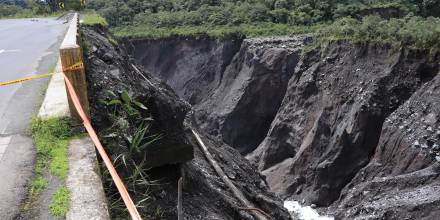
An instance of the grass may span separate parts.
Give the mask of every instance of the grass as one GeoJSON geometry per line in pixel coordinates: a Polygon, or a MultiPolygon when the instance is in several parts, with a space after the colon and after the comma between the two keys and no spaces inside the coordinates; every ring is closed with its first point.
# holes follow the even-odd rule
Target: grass
{"type": "Polygon", "coordinates": [[[64,12],[58,12],[43,14],[36,14],[29,10],[23,10],[23,11],[11,16],[0,16],[0,19],[16,19],[35,18],[43,18],[58,17],[64,14],[64,12]]]}
{"type": "Polygon", "coordinates": [[[41,177],[36,178],[32,183],[32,189],[33,189],[32,193],[36,195],[37,195],[43,191],[45,190],[48,185],[48,184],[47,180],[40,176],[41,177]]]}
{"type": "Polygon", "coordinates": [[[65,119],[52,118],[47,120],[35,119],[31,123],[32,134],[37,151],[37,161],[45,167],[49,166],[51,174],[63,180],[64,180],[67,174],[68,170],[67,152],[68,146],[68,142],[72,134],[70,128],[70,123],[65,119]]]}
{"type": "Polygon", "coordinates": [[[83,14],[83,20],[82,24],[88,26],[101,25],[99,26],[107,27],[108,25],[108,24],[105,18],[102,17],[96,13],[92,11],[90,11],[83,14]]]}
{"type": "Polygon", "coordinates": [[[67,187],[63,186],[65,187],[61,187],[54,193],[53,197],[52,202],[50,205],[50,211],[51,215],[57,217],[61,217],[65,216],[69,209],[70,205],[70,191],[67,187]]]}
{"type": "MultiPolygon", "coordinates": [[[[110,28],[111,33],[118,38],[127,39],[159,39],[177,37],[207,37],[223,39],[235,36],[246,38],[276,36],[285,36],[301,34],[314,34],[314,44],[321,45],[334,41],[343,40],[355,43],[392,45],[393,47],[398,48],[402,46],[413,49],[430,50],[432,54],[437,53],[440,49],[440,18],[431,17],[425,18],[410,14],[405,17],[399,18],[384,19],[379,16],[366,16],[359,20],[349,17],[343,17],[332,22],[313,24],[315,25],[296,25],[267,22],[261,22],[252,24],[230,25],[218,25],[216,26],[204,24],[198,26],[190,25],[165,27],[158,25],[149,24],[141,21],[129,23],[125,25],[114,26],[110,28]]],[[[377,5],[377,7],[390,7],[394,4],[377,5]]],[[[91,17],[100,17],[96,13],[91,17]]],[[[103,21],[107,25],[103,17],[98,18],[103,21]]]]}
{"type": "Polygon", "coordinates": [[[414,49],[428,50],[433,54],[437,53],[440,49],[440,18],[425,18],[414,16],[409,16],[402,18],[383,19],[377,16],[366,16],[362,20],[358,20],[351,18],[345,18],[337,20],[336,22],[321,29],[317,34],[316,38],[319,44],[329,42],[343,40],[349,41],[354,43],[382,45],[390,45],[395,48],[399,48],[403,46],[407,48],[414,49]]]}
{"type": "MultiPolygon", "coordinates": [[[[31,123],[31,132],[37,152],[35,170],[35,177],[31,185],[31,188],[29,194],[29,200],[25,206],[25,209],[32,203],[36,201],[41,193],[47,188],[48,182],[43,176],[45,170],[49,170],[50,174],[58,178],[63,182],[67,176],[69,168],[67,155],[69,142],[73,135],[71,131],[69,120],[64,118],[52,118],[47,120],[33,119],[31,123]]],[[[63,216],[67,212],[70,199],[70,193],[66,187],[62,185],[53,196],[50,211],[53,216],[63,216]]]]}
{"type": "Polygon", "coordinates": [[[50,172],[54,175],[62,179],[65,179],[67,175],[68,171],[68,164],[67,151],[67,147],[63,147],[68,145],[68,143],[63,143],[68,141],[62,139],[62,144],[61,142],[62,147],[52,149],[52,160],[50,164],[50,172]]]}
{"type": "Polygon", "coordinates": [[[250,25],[245,24],[237,26],[182,26],[171,28],[159,28],[138,24],[115,27],[111,28],[111,32],[118,38],[140,39],[158,39],[172,37],[188,37],[207,36],[221,39],[233,35],[240,35],[244,37],[254,37],[277,36],[282,36],[298,34],[314,33],[323,25],[303,26],[295,26],[286,24],[266,23],[258,23],[260,24],[250,25]]]}
{"type": "MultiPolygon", "coordinates": [[[[152,119],[146,106],[131,96],[129,91],[124,90],[121,92],[115,93],[111,91],[107,91],[107,97],[99,102],[106,107],[102,109],[109,117],[109,121],[112,125],[102,131],[103,141],[107,143],[107,148],[117,172],[121,174],[121,179],[125,184],[129,193],[133,196],[133,200],[137,208],[141,210],[149,209],[151,205],[150,186],[159,182],[150,180],[147,173],[148,169],[146,165],[146,154],[145,149],[155,144],[163,135],[153,133],[150,129],[152,119]],[[130,126],[123,125],[118,122],[121,118],[126,120],[130,126]],[[119,143],[120,137],[126,140],[124,144],[119,143]]],[[[103,185],[108,201],[110,214],[113,219],[126,219],[129,215],[121,197],[105,165],[101,162],[101,174],[103,185]]],[[[160,219],[161,212],[160,210],[155,213],[156,216],[144,216],[145,218],[154,219],[160,219]]],[[[142,215],[147,213],[141,211],[142,215]]],[[[152,214],[149,210],[147,214],[152,214]]]]}

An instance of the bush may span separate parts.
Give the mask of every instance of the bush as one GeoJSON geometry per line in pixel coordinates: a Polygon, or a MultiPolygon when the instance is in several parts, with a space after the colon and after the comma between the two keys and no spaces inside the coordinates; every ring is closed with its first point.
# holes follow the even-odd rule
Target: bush
{"type": "Polygon", "coordinates": [[[17,6],[13,5],[0,4],[0,17],[9,17],[15,15],[23,9],[17,6]]]}
{"type": "Polygon", "coordinates": [[[97,25],[100,25],[107,28],[108,24],[105,18],[102,17],[94,12],[89,12],[84,14],[82,15],[84,15],[83,19],[83,23],[81,24],[91,26],[97,25]]]}
{"type": "Polygon", "coordinates": [[[383,19],[377,16],[368,16],[359,21],[352,18],[345,18],[338,20],[333,24],[323,28],[318,33],[318,38],[322,41],[343,39],[358,42],[366,43],[370,42],[384,44],[403,45],[420,49],[428,49],[436,51],[440,49],[440,19],[431,17],[426,19],[418,16],[409,16],[399,19],[394,18],[389,20],[383,19]]]}
{"type": "Polygon", "coordinates": [[[88,7],[94,9],[106,19],[114,32],[119,36],[132,37],[149,36],[153,37],[179,35],[199,35],[205,33],[222,36],[232,33],[244,34],[250,36],[266,35],[270,29],[274,35],[292,33],[299,29],[294,26],[310,26],[309,30],[313,30],[315,26],[337,22],[329,28],[320,32],[322,36],[328,35],[332,38],[348,38],[361,41],[383,41],[401,40],[414,46],[434,44],[432,37],[436,36],[436,31],[425,29],[426,33],[417,33],[423,29],[411,27],[415,23],[429,29],[437,22],[425,16],[440,15],[440,2],[432,0],[314,0],[240,0],[235,1],[227,0],[126,0],[122,1],[112,0],[89,0],[88,7]],[[398,18],[411,13],[420,17],[408,17],[402,20],[398,18]],[[372,14],[377,14],[391,20],[383,21],[380,17],[368,16],[372,14]],[[275,31],[273,27],[284,29],[275,31]],[[410,34],[405,33],[410,30],[414,32],[410,34]],[[391,32],[387,30],[393,30],[399,32],[391,32]],[[406,27],[397,27],[401,25],[406,27]]]}
{"type": "Polygon", "coordinates": [[[270,11],[270,14],[272,18],[271,21],[275,23],[282,23],[284,24],[288,22],[289,18],[289,11],[286,9],[277,9],[270,11]]]}

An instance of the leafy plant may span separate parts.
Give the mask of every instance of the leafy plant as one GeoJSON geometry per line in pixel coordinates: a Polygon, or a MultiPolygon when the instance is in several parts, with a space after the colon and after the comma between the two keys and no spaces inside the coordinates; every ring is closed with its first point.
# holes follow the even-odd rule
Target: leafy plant
{"type": "Polygon", "coordinates": [[[111,91],[107,91],[107,93],[110,97],[110,101],[102,101],[105,105],[110,106],[114,106],[116,111],[117,110],[116,108],[120,107],[130,116],[139,116],[140,113],[138,109],[149,110],[146,106],[139,102],[132,99],[132,98],[126,90],[124,90],[120,95],[116,95],[115,93],[111,91]]]}
{"type": "MultiPolygon", "coordinates": [[[[108,111],[109,119],[111,126],[103,132],[102,136],[108,144],[110,153],[113,159],[113,163],[115,167],[119,172],[129,192],[132,192],[135,197],[135,203],[137,207],[143,207],[147,205],[150,198],[148,189],[150,185],[156,182],[149,180],[147,173],[146,160],[146,149],[160,139],[162,135],[154,134],[150,131],[153,119],[149,116],[148,108],[143,104],[133,98],[128,91],[125,90],[117,94],[111,91],[106,92],[107,98],[100,101],[108,111]]],[[[106,193],[109,200],[111,216],[118,218],[122,218],[127,215],[125,207],[116,189],[108,172],[104,170],[102,175],[106,193]]]]}

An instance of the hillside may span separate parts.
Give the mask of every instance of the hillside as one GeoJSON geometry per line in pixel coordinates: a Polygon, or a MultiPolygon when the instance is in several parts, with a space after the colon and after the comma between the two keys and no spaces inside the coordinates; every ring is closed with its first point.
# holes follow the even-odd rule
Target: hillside
{"type": "Polygon", "coordinates": [[[364,17],[375,14],[383,19],[400,18],[407,16],[419,16],[425,18],[431,16],[438,16],[440,11],[440,3],[436,1],[424,0],[395,0],[391,1],[377,0],[337,0],[333,1],[321,0],[308,1],[300,0],[241,0],[237,1],[225,0],[194,0],[190,1],[174,0],[157,1],[153,0],[143,0],[139,1],[129,0],[120,1],[112,0],[90,0],[86,8],[94,10],[106,18],[116,36],[135,38],[160,38],[175,35],[187,36],[207,33],[212,36],[221,37],[234,33],[240,33],[248,37],[282,35],[316,32],[321,26],[325,26],[337,20],[348,17],[360,20],[364,17]]]}
{"type": "MultiPolygon", "coordinates": [[[[209,219],[259,219],[245,213],[223,186],[223,180],[209,182],[218,178],[210,169],[187,129],[196,129],[209,143],[210,149],[229,179],[241,189],[253,204],[277,219],[309,219],[300,212],[302,205],[318,209],[319,213],[341,219],[437,219],[439,210],[440,142],[439,94],[440,32],[439,3],[430,0],[362,1],[249,0],[245,1],[209,0],[139,1],[113,1],[91,0],[87,7],[97,12],[107,20],[108,24],[94,14],[83,17],[88,37],[89,78],[98,82],[91,89],[96,104],[108,88],[120,93],[123,89],[110,86],[115,83],[131,89],[130,95],[148,101],[154,123],[159,127],[169,124],[180,126],[177,135],[166,135],[166,142],[179,137],[174,145],[184,143],[194,146],[195,152],[194,159],[179,167],[174,165],[145,170],[152,179],[167,180],[171,185],[158,187],[148,198],[159,203],[154,205],[147,204],[141,211],[145,216],[154,217],[157,207],[164,211],[165,219],[175,219],[176,182],[179,171],[189,177],[190,183],[184,187],[187,203],[184,207],[184,217],[197,220],[201,215],[209,219]],[[161,92],[152,93],[147,90],[165,91],[173,97],[161,99],[159,111],[154,101],[161,92]],[[290,211],[290,217],[280,205],[283,200],[299,206],[290,211]],[[178,104],[186,107],[178,115],[168,110],[178,104]],[[93,24],[92,20],[101,21],[106,27],[93,24]],[[132,74],[144,76],[144,80],[132,74]]],[[[94,105],[95,122],[105,131],[118,123],[106,119],[105,105],[94,105]]],[[[110,141],[116,151],[124,151],[124,144],[110,141]]],[[[142,199],[144,195],[134,192],[136,199],[142,199]]],[[[141,119],[132,122],[129,132],[141,119]]],[[[143,151],[137,157],[149,154],[143,151]]],[[[124,213],[115,212],[115,217],[124,213]]],[[[117,129],[122,133],[128,129],[117,129]]]]}

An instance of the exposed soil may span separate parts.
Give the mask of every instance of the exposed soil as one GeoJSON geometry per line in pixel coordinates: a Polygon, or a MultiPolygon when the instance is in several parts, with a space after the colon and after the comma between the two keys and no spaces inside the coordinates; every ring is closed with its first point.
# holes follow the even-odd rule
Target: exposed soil
{"type": "MultiPolygon", "coordinates": [[[[116,109],[107,102],[111,97],[109,90],[118,96],[122,96],[126,90],[131,99],[146,106],[148,110],[137,108],[140,113],[141,118],[152,118],[152,126],[147,135],[156,134],[161,134],[162,138],[141,152],[134,155],[133,160],[138,162],[147,156],[147,164],[141,168],[145,169],[152,166],[157,168],[145,170],[148,176],[148,185],[131,187],[130,183],[125,182],[136,202],[148,198],[144,206],[139,208],[143,216],[148,219],[177,219],[176,207],[177,203],[177,182],[181,169],[185,177],[183,191],[183,206],[185,219],[253,219],[251,213],[243,209],[243,205],[237,200],[215,172],[200,150],[189,130],[192,126],[199,133],[216,160],[231,180],[254,206],[263,210],[275,219],[291,219],[290,215],[282,206],[282,200],[270,192],[263,178],[239,152],[198,127],[190,110],[190,105],[178,98],[170,87],[158,81],[148,72],[143,71],[141,67],[134,64],[125,53],[123,49],[113,44],[108,40],[106,31],[96,27],[82,29],[86,45],[86,70],[89,83],[89,91],[93,123],[98,130],[101,138],[114,159],[125,152],[130,151],[130,144],[126,140],[135,133],[141,120],[135,120],[121,108],[116,109]],[[180,164],[162,165],[163,161],[180,164]],[[164,154],[162,149],[169,149],[168,154],[164,154]]],[[[134,171],[119,165],[118,170],[124,180],[128,180],[134,171]]],[[[120,213],[112,212],[114,218],[128,218],[120,213]]],[[[115,191],[107,187],[107,195],[111,196],[115,191]]]]}
{"type": "Polygon", "coordinates": [[[244,40],[240,39],[222,40],[213,40],[209,38],[193,39],[174,39],[155,41],[134,41],[126,44],[129,51],[146,69],[172,87],[178,95],[186,100],[193,106],[196,123],[209,134],[219,137],[226,143],[232,145],[243,154],[251,153],[264,138],[277,112],[283,98],[289,81],[299,60],[301,48],[305,39],[304,37],[289,39],[274,39],[244,40]]]}
{"type": "Polygon", "coordinates": [[[193,106],[194,114],[194,123],[209,134],[234,147],[251,161],[265,177],[271,190],[282,197],[330,208],[322,209],[345,219],[411,219],[416,218],[435,219],[439,211],[440,195],[438,189],[440,130],[438,93],[440,88],[438,55],[413,49],[371,45],[356,45],[345,42],[334,42],[325,48],[304,51],[304,44],[308,42],[308,37],[253,39],[232,39],[218,40],[203,38],[176,38],[157,40],[135,40],[124,42],[126,49],[145,69],[168,84],[177,94],[193,106]]]}

